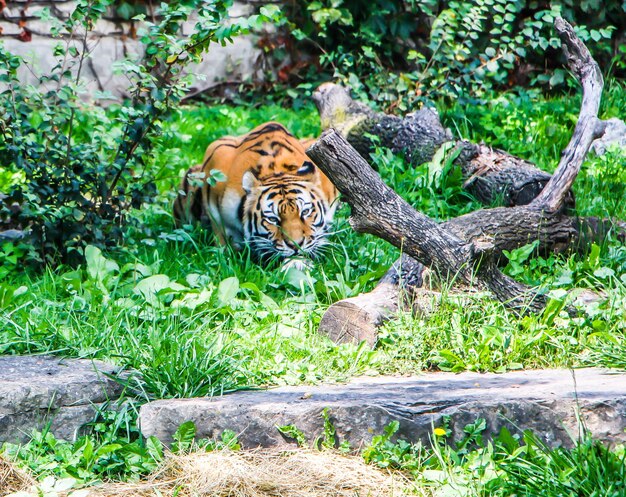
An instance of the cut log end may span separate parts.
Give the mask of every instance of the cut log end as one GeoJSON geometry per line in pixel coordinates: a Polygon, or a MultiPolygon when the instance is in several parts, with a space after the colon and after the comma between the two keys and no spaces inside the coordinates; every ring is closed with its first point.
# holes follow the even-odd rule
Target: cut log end
{"type": "Polygon", "coordinates": [[[380,314],[374,313],[364,308],[357,303],[351,302],[347,299],[333,304],[325,313],[320,323],[318,331],[322,334],[327,336],[335,343],[340,344],[349,343],[356,344],[365,341],[370,348],[374,347],[378,339],[378,328],[383,323],[380,314]]]}
{"type": "Polygon", "coordinates": [[[365,341],[369,347],[374,347],[378,338],[378,328],[397,313],[400,307],[400,289],[398,285],[387,283],[381,283],[373,291],[340,301],[330,306],[323,316],[319,326],[319,332],[326,335],[335,343],[358,343],[365,341]]]}

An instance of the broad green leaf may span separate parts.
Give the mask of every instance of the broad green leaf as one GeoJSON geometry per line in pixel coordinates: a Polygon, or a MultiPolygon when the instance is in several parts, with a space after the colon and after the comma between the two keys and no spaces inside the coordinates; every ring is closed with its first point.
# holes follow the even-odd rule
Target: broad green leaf
{"type": "Polygon", "coordinates": [[[100,249],[89,244],[85,249],[85,258],[87,266],[87,272],[90,278],[94,280],[104,282],[107,276],[111,275],[119,271],[119,267],[117,263],[104,257],[100,249]]]}
{"type": "Polygon", "coordinates": [[[613,269],[606,267],[601,267],[597,269],[595,269],[593,274],[598,278],[603,279],[607,279],[611,277],[615,276],[615,272],[613,269]]]}
{"type": "Polygon", "coordinates": [[[227,305],[236,297],[238,293],[240,288],[239,281],[237,277],[230,277],[223,280],[219,285],[217,291],[217,298],[220,305],[223,306],[227,305]]]}
{"type": "Polygon", "coordinates": [[[143,279],[136,284],[134,288],[135,293],[139,293],[145,297],[149,295],[154,294],[170,286],[171,282],[170,278],[164,274],[157,274],[143,279]]]}
{"type": "Polygon", "coordinates": [[[196,427],[194,421],[188,421],[181,424],[173,435],[175,442],[172,446],[172,450],[176,453],[182,452],[190,449],[195,438],[196,432],[196,427]]]}

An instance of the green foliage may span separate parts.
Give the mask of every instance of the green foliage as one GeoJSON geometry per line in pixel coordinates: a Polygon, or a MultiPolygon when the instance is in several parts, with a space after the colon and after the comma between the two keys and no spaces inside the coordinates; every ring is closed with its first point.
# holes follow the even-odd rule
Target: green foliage
{"type": "Polygon", "coordinates": [[[531,243],[510,251],[504,250],[503,253],[508,260],[508,264],[505,269],[506,273],[513,277],[523,274],[527,269],[527,261],[536,250],[539,245],[539,240],[536,240],[531,243]]]}
{"type": "MultiPolygon", "coordinates": [[[[323,431],[321,435],[316,438],[312,444],[312,447],[318,450],[333,450],[337,448],[343,452],[350,452],[349,442],[345,440],[338,444],[339,440],[333,420],[331,418],[331,412],[330,408],[324,408],[321,413],[323,424],[323,431]]],[[[293,439],[299,447],[307,449],[308,445],[305,434],[296,425],[292,425],[276,426],[277,430],[286,437],[293,439]]]]}
{"type": "Polygon", "coordinates": [[[537,496],[552,495],[556,496],[567,495],[576,495],[618,497],[626,494],[626,452],[623,446],[611,449],[587,436],[572,449],[557,448],[553,449],[549,448],[534,435],[528,433],[524,435],[525,445],[506,447],[500,446],[500,457],[504,458],[499,464],[504,472],[503,484],[500,488],[500,495],[520,494],[537,496]]]}
{"type": "MultiPolygon", "coordinates": [[[[376,0],[365,3],[355,0],[321,0],[313,2],[298,1],[287,15],[291,22],[291,33],[305,51],[315,47],[321,64],[330,77],[339,78],[363,96],[367,94],[374,100],[404,111],[411,110],[414,99],[433,99],[444,96],[474,101],[493,88],[507,88],[518,84],[553,88],[567,85],[566,72],[555,60],[554,54],[561,49],[552,27],[554,15],[561,15],[574,24],[581,39],[589,45],[603,67],[611,68],[623,76],[624,66],[620,43],[616,43],[617,35],[626,25],[626,15],[620,0],[610,2],[563,0],[556,2],[533,2],[526,0],[447,0],[441,3],[430,0],[376,0]]],[[[310,79],[320,78],[316,67],[306,75],[310,79]]],[[[295,70],[302,72],[301,65],[295,65],[295,70]]]]}
{"type": "Polygon", "coordinates": [[[394,422],[385,428],[383,435],[376,436],[362,454],[366,462],[385,468],[399,469],[410,475],[421,487],[428,487],[437,495],[450,495],[506,497],[514,495],[558,497],[573,495],[596,496],[622,496],[625,490],[626,452],[623,445],[610,448],[586,435],[576,442],[573,448],[550,448],[534,434],[526,431],[522,436],[512,435],[505,426],[498,435],[489,441],[484,440],[485,420],[478,419],[463,428],[463,436],[457,441],[449,440],[450,431],[446,428],[434,428],[430,447],[400,439],[392,441],[392,437],[398,430],[398,423],[394,422]]]}
{"type": "Polygon", "coordinates": [[[453,167],[453,161],[459,153],[450,147],[443,146],[437,152],[429,163],[416,167],[406,162],[402,157],[396,156],[388,149],[376,148],[370,157],[385,182],[396,191],[410,204],[417,210],[434,219],[443,221],[481,208],[481,204],[471,197],[463,188],[463,181],[462,174],[459,168],[453,167]]]}
{"type": "Polygon", "coordinates": [[[91,483],[99,480],[110,479],[136,480],[140,477],[156,470],[163,457],[163,449],[161,444],[156,438],[151,437],[144,441],[137,430],[136,413],[129,404],[124,404],[113,410],[101,411],[97,419],[88,426],[89,433],[80,437],[73,443],[56,439],[50,431],[34,432],[29,442],[24,445],[5,443],[2,449],[3,455],[19,461],[40,476],[52,476],[80,483],[91,483]]]}
{"type": "Polygon", "coordinates": [[[303,448],[308,447],[305,434],[295,425],[291,424],[290,425],[276,426],[277,430],[286,437],[295,440],[298,446],[303,448]]]}
{"type": "Polygon", "coordinates": [[[191,421],[186,421],[179,426],[173,435],[174,440],[170,448],[174,454],[182,454],[200,450],[208,451],[223,450],[240,450],[240,445],[236,433],[231,430],[224,430],[221,434],[219,439],[196,439],[196,425],[191,421]]]}
{"type": "Polygon", "coordinates": [[[332,420],[331,419],[331,412],[329,408],[324,408],[321,414],[323,421],[323,434],[315,441],[314,446],[320,449],[334,449],[337,445],[337,438],[336,429],[332,420]]]}
{"type": "MultiPolygon", "coordinates": [[[[59,492],[108,480],[135,481],[157,470],[163,461],[165,447],[156,437],[142,438],[137,427],[137,412],[129,400],[107,410],[101,410],[96,419],[85,427],[87,432],[74,442],[60,440],[47,430],[33,433],[29,442],[23,445],[4,443],[0,449],[0,454],[33,471],[39,481],[38,490],[46,496],[48,491],[53,496],[59,492]]],[[[193,422],[189,421],[180,425],[173,436],[174,441],[169,448],[175,454],[183,454],[195,451],[239,450],[240,446],[236,434],[230,430],[225,430],[217,440],[209,439],[196,440],[196,428],[193,422]]]]}
{"type": "Polygon", "coordinates": [[[5,242],[0,247],[0,279],[4,278],[19,268],[21,261],[26,252],[28,247],[25,244],[12,242],[5,242]]]}
{"type": "Polygon", "coordinates": [[[381,468],[397,469],[403,471],[414,473],[423,469],[427,458],[426,450],[421,443],[411,443],[402,439],[392,440],[399,428],[399,421],[394,421],[385,427],[382,434],[373,436],[371,444],[362,451],[362,455],[365,461],[369,464],[374,464],[381,468]]]}
{"type": "Polygon", "coordinates": [[[195,439],[196,433],[196,429],[195,425],[191,420],[183,423],[178,427],[173,436],[174,441],[172,444],[172,451],[175,453],[179,453],[189,451],[195,439]]]}

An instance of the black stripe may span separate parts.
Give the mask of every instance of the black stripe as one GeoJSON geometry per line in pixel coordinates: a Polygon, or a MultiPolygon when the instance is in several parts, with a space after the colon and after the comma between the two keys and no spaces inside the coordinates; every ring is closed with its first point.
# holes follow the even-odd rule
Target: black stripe
{"type": "Polygon", "coordinates": [[[238,206],[237,213],[238,211],[238,220],[239,218],[242,222],[243,221],[244,211],[244,205],[246,200],[246,196],[244,195],[241,200],[238,206]]]}
{"type": "Polygon", "coordinates": [[[237,146],[230,143],[223,143],[217,146],[216,146],[214,150],[212,151],[210,156],[204,161],[200,170],[204,169],[204,168],[210,161],[217,150],[221,147],[226,146],[232,148],[237,148],[237,146]]]}
{"type": "Polygon", "coordinates": [[[241,143],[241,145],[251,140],[255,139],[263,134],[273,132],[279,131],[283,132],[289,136],[293,137],[293,135],[287,131],[285,127],[277,123],[269,123],[259,130],[250,133],[241,143]]]}
{"type": "Polygon", "coordinates": [[[274,141],[270,143],[270,147],[273,149],[274,147],[279,146],[288,150],[289,152],[294,153],[295,153],[295,150],[285,143],[282,143],[278,141],[274,141]]]}
{"type": "Polygon", "coordinates": [[[268,156],[271,154],[270,153],[263,149],[257,148],[253,148],[258,146],[256,145],[258,144],[254,144],[243,151],[250,151],[258,154],[262,156],[268,156]]]}
{"type": "Polygon", "coordinates": [[[308,190],[311,184],[310,182],[306,182],[295,176],[282,174],[277,176],[272,176],[264,180],[264,185],[275,187],[292,187],[299,188],[303,190],[308,190]]]}
{"type": "Polygon", "coordinates": [[[202,195],[199,195],[197,191],[193,198],[193,202],[190,209],[190,214],[194,217],[192,218],[199,221],[202,217],[202,195]]]}

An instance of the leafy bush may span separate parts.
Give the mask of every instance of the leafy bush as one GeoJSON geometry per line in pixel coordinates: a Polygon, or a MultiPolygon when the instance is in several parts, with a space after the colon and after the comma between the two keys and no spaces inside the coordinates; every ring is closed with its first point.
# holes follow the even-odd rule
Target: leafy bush
{"type": "MultiPolygon", "coordinates": [[[[623,61],[624,48],[618,38],[626,25],[626,14],[621,1],[589,1],[563,0],[555,2],[522,0],[447,0],[443,2],[432,0],[374,0],[366,3],[356,0],[317,0],[313,2],[298,1],[287,15],[292,20],[291,33],[300,43],[300,50],[316,53],[327,77],[339,77],[358,91],[367,92],[376,100],[406,109],[413,99],[443,96],[479,98],[487,89],[521,84],[557,86],[565,83],[565,71],[559,66],[560,44],[552,28],[554,16],[560,14],[576,25],[578,34],[590,47],[603,66],[623,76],[626,66],[623,61]]],[[[316,67],[307,74],[307,78],[318,79],[320,70],[316,67]]],[[[292,64],[293,70],[302,74],[302,64],[292,64]]],[[[292,52],[291,57],[304,58],[292,52]]]]}
{"type": "Polygon", "coordinates": [[[91,53],[89,34],[112,0],[81,0],[65,23],[53,22],[53,33],[62,38],[54,52],[58,62],[49,74],[40,75],[40,87],[23,87],[17,72],[26,62],[11,54],[0,43],[0,81],[6,89],[0,94],[0,169],[23,173],[23,182],[14,183],[7,198],[0,202],[0,216],[6,225],[28,229],[31,260],[42,262],[58,259],[71,262],[82,260],[84,245],[91,244],[102,247],[121,241],[128,211],[154,199],[156,190],[153,180],[147,172],[162,121],[184,96],[189,77],[183,75],[183,68],[198,60],[212,42],[225,42],[273,18],[278,8],[263,7],[262,14],[227,24],[229,0],[193,1],[178,0],[160,5],[157,22],[149,22],[139,16],[145,27],[140,34],[145,51],[143,61],[126,59],[118,65],[131,82],[130,93],[133,97],[114,112],[106,112],[89,107],[84,103],[88,90],[80,74],[91,53]],[[186,39],[178,35],[181,26],[193,11],[197,16],[196,30],[186,39]],[[89,129],[89,133],[77,134],[77,128],[89,129]],[[11,207],[15,202],[21,207],[16,214],[11,207]]]}

